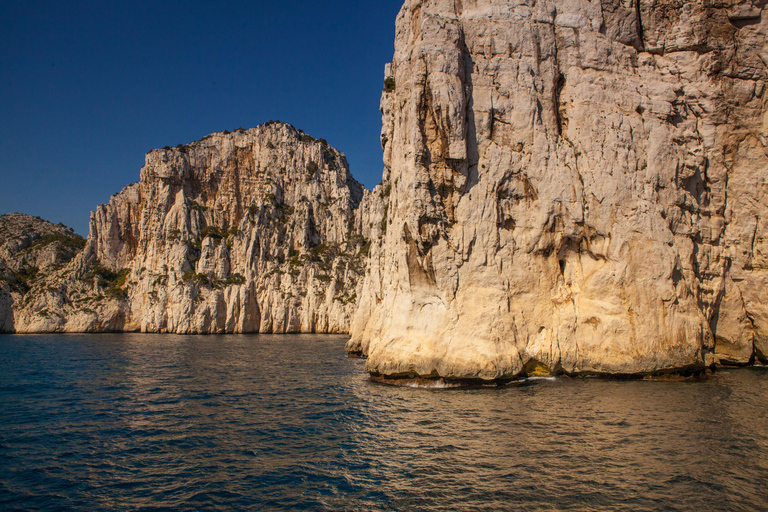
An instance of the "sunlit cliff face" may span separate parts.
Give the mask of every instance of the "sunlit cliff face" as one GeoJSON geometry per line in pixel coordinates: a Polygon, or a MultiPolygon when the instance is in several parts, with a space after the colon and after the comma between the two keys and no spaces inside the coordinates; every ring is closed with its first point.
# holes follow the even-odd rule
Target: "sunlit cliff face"
{"type": "Polygon", "coordinates": [[[257,332],[346,332],[355,304],[356,286],[363,269],[369,227],[354,216],[363,196],[363,187],[351,177],[344,154],[285,123],[273,122],[248,130],[214,134],[188,145],[150,151],[138,183],[130,185],[93,213],[87,248],[71,266],[50,279],[16,314],[17,332],[128,330],[186,333],[257,332]],[[56,315],[39,315],[47,309],[56,315]]]}
{"type": "Polygon", "coordinates": [[[0,300],[18,332],[131,330],[185,333],[262,332],[351,332],[348,351],[368,356],[367,368],[375,377],[501,381],[532,374],[646,374],[699,371],[715,363],[747,364],[768,355],[768,265],[765,254],[768,117],[765,68],[767,32],[764,0],[712,5],[667,2],[569,1],[540,2],[408,0],[398,15],[394,59],[386,66],[381,103],[384,182],[368,193],[351,177],[343,154],[284,123],[272,122],[253,129],[213,134],[196,143],[151,151],[138,181],[95,210],[86,250],[65,267],[38,280],[21,301],[0,300]]]}
{"type": "Polygon", "coordinates": [[[504,2],[492,0],[456,1],[407,1],[398,15],[395,52],[382,97],[387,231],[374,247],[348,349],[368,354],[367,369],[378,376],[502,379],[526,373],[526,366],[542,366],[555,373],[642,373],[700,369],[715,362],[747,363],[768,353],[768,289],[762,251],[768,171],[765,56],[768,31],[764,2],[738,2],[728,6],[687,5],[681,9],[668,2],[504,2]]]}

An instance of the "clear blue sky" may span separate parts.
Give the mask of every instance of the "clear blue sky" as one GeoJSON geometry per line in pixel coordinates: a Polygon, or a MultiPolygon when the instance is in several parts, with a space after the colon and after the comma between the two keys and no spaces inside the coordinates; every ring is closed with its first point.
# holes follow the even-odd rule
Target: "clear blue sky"
{"type": "Polygon", "coordinates": [[[392,59],[395,18],[403,0],[269,1],[124,1],[0,1],[0,214],[18,211],[65,224],[87,235],[89,211],[126,185],[138,180],[145,153],[154,148],[191,142],[215,131],[255,126],[272,119],[286,121],[346,153],[354,176],[370,188],[381,180],[382,164],[379,137],[381,120],[378,108],[384,64],[392,59]]]}

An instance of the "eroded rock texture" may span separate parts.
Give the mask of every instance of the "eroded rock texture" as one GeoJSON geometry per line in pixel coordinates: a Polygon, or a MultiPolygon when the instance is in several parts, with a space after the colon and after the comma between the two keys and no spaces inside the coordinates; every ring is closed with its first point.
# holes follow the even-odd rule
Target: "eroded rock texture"
{"type": "Polygon", "coordinates": [[[203,333],[244,332],[347,332],[355,304],[357,280],[362,274],[366,242],[356,228],[354,212],[363,197],[363,187],[351,177],[344,154],[284,123],[272,122],[257,128],[214,134],[189,145],[154,150],[147,155],[139,182],[129,186],[93,211],[86,248],[67,268],[47,276],[43,283],[32,289],[24,306],[15,311],[16,332],[133,330],[147,332],[203,333]]]}
{"type": "Polygon", "coordinates": [[[494,379],[511,377],[538,368],[575,373],[647,373],[700,368],[715,362],[745,363],[768,356],[768,118],[766,80],[768,21],[764,0],[685,2],[665,0],[527,0],[407,0],[397,19],[396,48],[382,96],[386,232],[374,243],[348,350],[368,354],[367,369],[374,374],[494,379]]]}

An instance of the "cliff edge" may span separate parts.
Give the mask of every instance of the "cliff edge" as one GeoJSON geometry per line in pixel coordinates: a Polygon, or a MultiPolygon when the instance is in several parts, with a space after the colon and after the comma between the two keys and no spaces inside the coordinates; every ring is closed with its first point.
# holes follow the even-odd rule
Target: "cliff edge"
{"type": "MultiPolygon", "coordinates": [[[[540,2],[489,0],[406,0],[397,18],[394,61],[385,67],[381,139],[385,166],[382,184],[368,192],[352,178],[345,157],[326,143],[281,122],[213,134],[191,144],[149,152],[139,180],[92,213],[89,236],[81,253],[67,252],[34,278],[24,277],[39,264],[11,268],[10,260],[41,261],[7,244],[0,250],[0,330],[22,332],[142,331],[187,333],[272,332],[352,333],[346,350],[367,357],[366,369],[376,378],[428,378],[504,380],[527,374],[650,374],[703,369],[714,364],[768,363],[768,23],[765,0],[737,0],[718,4],[659,0],[552,0],[540,2]]],[[[24,250],[38,242],[31,239],[18,245],[24,250]]]]}

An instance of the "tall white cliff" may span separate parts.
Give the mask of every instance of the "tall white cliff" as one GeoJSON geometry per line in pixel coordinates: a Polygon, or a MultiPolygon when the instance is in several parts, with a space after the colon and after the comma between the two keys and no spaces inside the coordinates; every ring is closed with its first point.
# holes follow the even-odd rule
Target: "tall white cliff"
{"type": "Polygon", "coordinates": [[[250,332],[346,332],[355,307],[357,280],[363,273],[365,241],[353,215],[363,196],[363,187],[351,177],[344,154],[285,123],[271,122],[254,129],[212,134],[192,144],[148,152],[139,182],[128,186],[92,213],[86,249],[64,269],[40,279],[14,308],[16,332],[64,331],[69,332],[123,330],[147,332],[199,333],[250,332]]]}
{"type": "Polygon", "coordinates": [[[187,333],[252,332],[351,332],[348,351],[368,356],[367,369],[377,378],[421,377],[495,380],[536,372],[635,374],[702,369],[715,363],[746,364],[768,358],[768,0],[731,0],[717,3],[662,0],[407,0],[397,19],[394,59],[386,68],[382,97],[384,180],[370,193],[352,178],[342,153],[282,122],[211,135],[192,144],[150,151],[139,180],[93,212],[86,248],[70,261],[76,243],[51,236],[26,239],[35,254],[53,239],[69,251],[40,273],[14,259],[34,260],[21,245],[8,248],[0,285],[0,330],[21,332],[126,330],[187,333]]]}
{"type": "Polygon", "coordinates": [[[768,56],[768,18],[765,0],[736,0],[718,3],[659,0],[406,0],[397,19],[394,60],[387,66],[382,105],[386,195],[382,238],[375,236],[348,350],[368,355],[367,368],[373,375],[505,379],[534,369],[573,373],[647,373],[700,368],[716,362],[743,363],[768,357],[768,56]]]}

